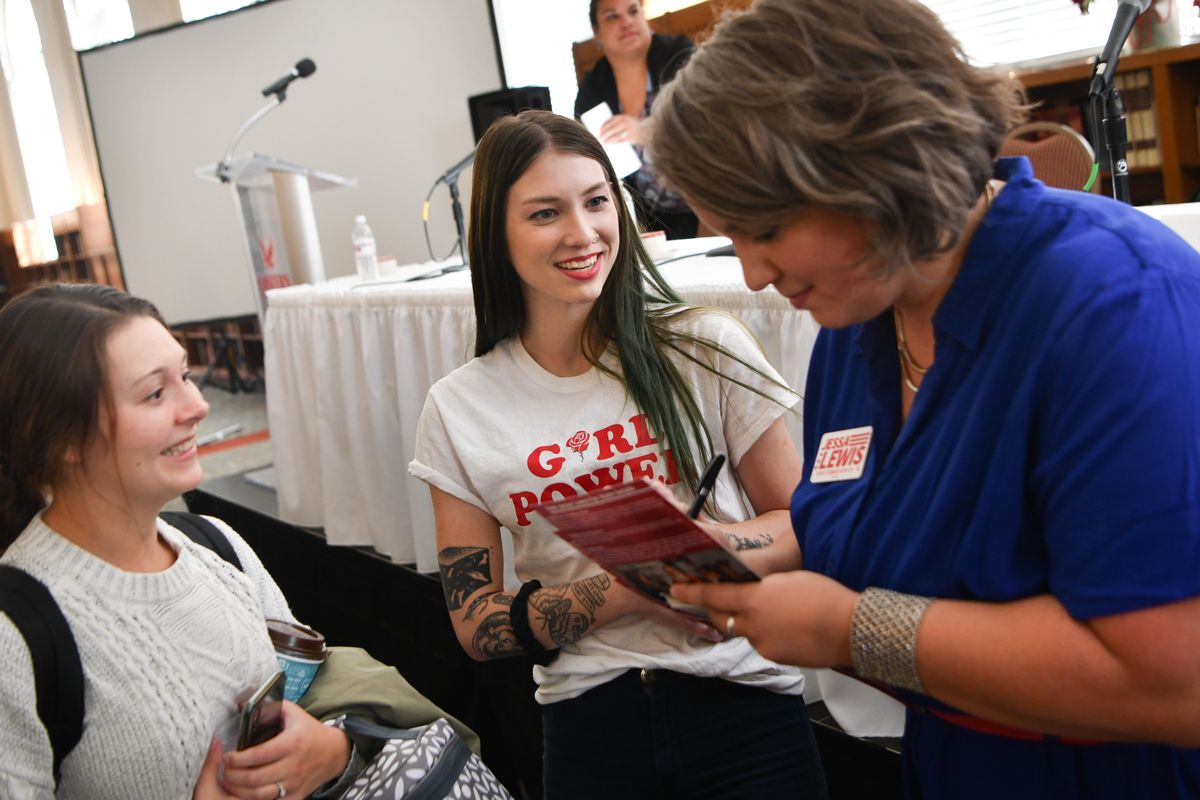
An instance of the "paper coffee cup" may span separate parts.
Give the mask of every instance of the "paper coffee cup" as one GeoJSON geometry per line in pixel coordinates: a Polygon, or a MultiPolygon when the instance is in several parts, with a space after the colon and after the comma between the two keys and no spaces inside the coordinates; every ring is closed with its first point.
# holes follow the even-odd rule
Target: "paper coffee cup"
{"type": "Polygon", "coordinates": [[[266,624],[275,649],[280,669],[285,672],[285,699],[296,703],[309,688],[327,654],[323,635],[309,627],[285,621],[269,619],[266,624]]]}
{"type": "Polygon", "coordinates": [[[665,232],[661,231],[646,232],[641,234],[641,238],[645,249],[651,260],[657,262],[663,260],[668,256],[670,251],[665,232]]]}

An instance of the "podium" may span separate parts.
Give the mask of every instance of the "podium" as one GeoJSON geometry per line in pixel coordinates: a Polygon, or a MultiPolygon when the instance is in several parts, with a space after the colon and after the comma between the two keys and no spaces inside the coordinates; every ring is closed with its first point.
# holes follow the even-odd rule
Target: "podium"
{"type": "Polygon", "coordinates": [[[298,283],[317,284],[325,279],[323,260],[311,197],[313,191],[357,186],[357,178],[347,178],[278,160],[261,154],[251,153],[236,157],[222,163],[206,165],[195,170],[198,178],[219,183],[228,183],[234,188],[234,200],[242,223],[247,250],[256,309],[260,323],[265,322],[266,291],[298,283]]]}

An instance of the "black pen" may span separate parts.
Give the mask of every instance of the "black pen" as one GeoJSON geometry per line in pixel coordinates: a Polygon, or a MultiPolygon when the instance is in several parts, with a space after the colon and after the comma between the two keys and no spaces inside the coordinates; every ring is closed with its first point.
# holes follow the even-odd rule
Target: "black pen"
{"type": "Polygon", "coordinates": [[[725,456],[721,454],[716,454],[704,469],[697,488],[696,495],[688,511],[688,516],[693,519],[697,518],[717,480],[720,471],[725,461],[725,456]]]}

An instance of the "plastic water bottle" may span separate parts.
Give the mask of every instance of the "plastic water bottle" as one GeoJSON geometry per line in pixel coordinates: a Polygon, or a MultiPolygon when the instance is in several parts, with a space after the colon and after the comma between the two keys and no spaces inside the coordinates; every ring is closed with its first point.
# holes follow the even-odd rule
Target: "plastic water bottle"
{"type": "Polygon", "coordinates": [[[375,280],[379,278],[379,270],[377,258],[375,239],[371,230],[367,224],[365,216],[360,214],[355,217],[355,224],[351,234],[355,257],[355,263],[358,276],[362,280],[375,280]]]}

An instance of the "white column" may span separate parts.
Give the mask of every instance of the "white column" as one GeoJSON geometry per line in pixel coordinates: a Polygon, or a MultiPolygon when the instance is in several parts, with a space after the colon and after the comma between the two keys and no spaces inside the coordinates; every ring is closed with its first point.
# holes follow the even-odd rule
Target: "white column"
{"type": "Polygon", "coordinates": [[[324,266],[308,177],[304,175],[280,170],[271,170],[290,272],[293,282],[315,285],[325,280],[324,266]]]}
{"type": "Polygon", "coordinates": [[[6,82],[0,74],[0,228],[7,228],[12,226],[14,222],[30,219],[33,215],[24,167],[20,151],[6,82]]]}
{"type": "Polygon", "coordinates": [[[102,201],[103,193],[93,135],[88,114],[77,57],[71,42],[68,23],[61,0],[31,0],[42,43],[42,49],[60,128],[69,173],[77,206],[86,206],[102,201]]]}
{"type": "Polygon", "coordinates": [[[138,34],[182,23],[183,19],[178,0],[129,0],[129,7],[135,33],[138,34]]]}

